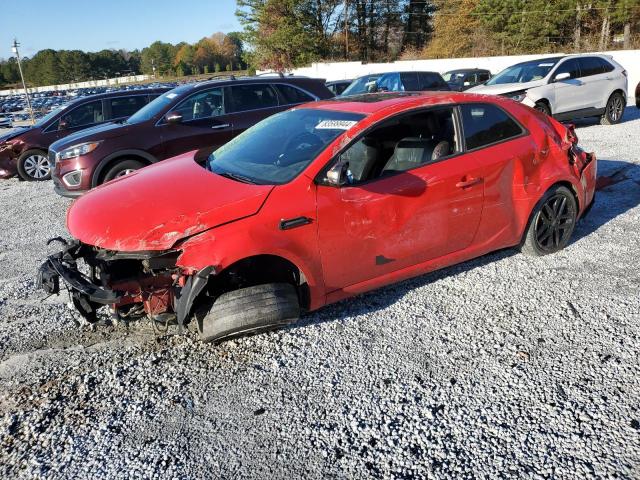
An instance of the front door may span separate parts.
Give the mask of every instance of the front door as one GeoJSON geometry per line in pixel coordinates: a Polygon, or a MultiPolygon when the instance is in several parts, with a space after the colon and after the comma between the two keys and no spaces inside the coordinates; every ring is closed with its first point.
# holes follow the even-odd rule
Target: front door
{"type": "Polygon", "coordinates": [[[476,157],[461,153],[460,134],[454,127],[453,108],[440,109],[438,120],[434,122],[431,111],[411,115],[363,136],[338,158],[338,162],[349,160],[351,184],[341,188],[319,185],[317,192],[319,244],[326,287],[329,292],[362,282],[466,248],[471,244],[479,224],[483,205],[483,190],[482,169],[476,157]]]}
{"type": "Polygon", "coordinates": [[[169,112],[169,115],[174,114],[182,117],[178,123],[169,123],[162,119],[157,127],[162,140],[162,159],[169,158],[189,151],[196,150],[203,155],[207,155],[233,138],[233,124],[228,113],[222,86],[193,94],[169,112]]]}

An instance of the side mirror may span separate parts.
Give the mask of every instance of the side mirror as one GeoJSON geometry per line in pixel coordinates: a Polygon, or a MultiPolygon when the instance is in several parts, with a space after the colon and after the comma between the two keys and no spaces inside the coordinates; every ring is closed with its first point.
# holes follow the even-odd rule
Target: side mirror
{"type": "Polygon", "coordinates": [[[560,73],[555,76],[554,81],[557,82],[565,80],[570,79],[570,73],[566,72],[562,72],[564,73],[560,73]]]}
{"type": "Polygon", "coordinates": [[[337,162],[331,169],[327,171],[326,178],[326,184],[330,186],[340,187],[347,184],[347,174],[349,167],[349,162],[337,162]]]}
{"type": "Polygon", "coordinates": [[[171,112],[167,114],[166,114],[164,118],[167,124],[177,124],[181,123],[183,118],[181,114],[176,112],[171,112]]]}

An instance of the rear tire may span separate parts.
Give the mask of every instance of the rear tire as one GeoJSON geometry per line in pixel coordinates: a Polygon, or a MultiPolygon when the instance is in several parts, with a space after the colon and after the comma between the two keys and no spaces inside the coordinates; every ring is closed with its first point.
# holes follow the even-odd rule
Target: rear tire
{"type": "Polygon", "coordinates": [[[534,108],[539,111],[549,116],[551,116],[551,110],[549,106],[546,102],[540,101],[536,103],[534,108]]]}
{"type": "Polygon", "coordinates": [[[198,324],[201,339],[206,342],[219,341],[249,334],[267,331],[293,323],[300,317],[300,307],[297,292],[293,285],[285,283],[270,283],[244,288],[225,293],[218,297],[209,311],[198,324]]]}
{"type": "Polygon", "coordinates": [[[523,253],[533,256],[542,256],[554,253],[566,247],[570,240],[576,224],[578,213],[578,205],[571,191],[563,186],[555,186],[550,189],[537,204],[532,214],[521,248],[523,253]]]}
{"type": "Polygon", "coordinates": [[[120,161],[119,161],[111,167],[109,169],[105,175],[103,179],[102,183],[121,177],[140,169],[146,166],[145,164],[139,161],[131,159],[125,159],[120,161]]]}
{"type": "Polygon", "coordinates": [[[600,122],[603,125],[611,125],[619,123],[622,119],[624,113],[625,107],[625,100],[623,95],[617,92],[611,95],[607,102],[604,115],[601,117],[600,122]]]}
{"type": "Polygon", "coordinates": [[[51,179],[51,168],[47,157],[47,153],[41,150],[32,149],[24,152],[18,157],[17,166],[18,175],[24,180],[29,181],[43,181],[51,179]]]}

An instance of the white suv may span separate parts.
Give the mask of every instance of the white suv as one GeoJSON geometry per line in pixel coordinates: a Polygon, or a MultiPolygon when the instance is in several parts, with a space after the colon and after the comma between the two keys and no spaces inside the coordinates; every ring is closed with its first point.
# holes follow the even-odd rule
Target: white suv
{"type": "Polygon", "coordinates": [[[507,68],[493,77],[483,85],[472,88],[467,92],[502,95],[535,108],[559,120],[565,120],[596,116],[600,117],[602,124],[616,124],[622,119],[627,100],[627,71],[607,55],[568,55],[523,62],[507,68]]]}

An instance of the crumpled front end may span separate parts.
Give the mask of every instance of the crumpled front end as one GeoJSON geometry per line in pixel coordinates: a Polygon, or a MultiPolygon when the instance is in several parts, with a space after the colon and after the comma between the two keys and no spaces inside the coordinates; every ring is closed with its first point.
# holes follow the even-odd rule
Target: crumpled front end
{"type": "Polygon", "coordinates": [[[17,174],[17,158],[19,155],[18,147],[13,142],[9,141],[7,142],[0,142],[0,179],[11,178],[17,174]]]}
{"type": "Polygon", "coordinates": [[[97,310],[103,306],[109,306],[113,316],[119,319],[133,319],[147,316],[156,321],[166,324],[176,322],[181,328],[195,298],[205,284],[209,271],[198,272],[194,275],[184,274],[176,264],[180,251],[175,250],[140,252],[116,252],[95,247],[76,241],[68,243],[61,239],[56,239],[65,243],[65,249],[48,257],[39,270],[38,285],[49,294],[59,294],[61,281],[66,285],[74,305],[89,322],[97,321],[97,310]]]}

